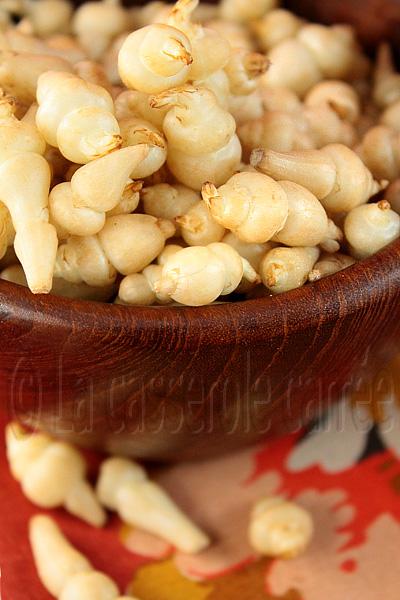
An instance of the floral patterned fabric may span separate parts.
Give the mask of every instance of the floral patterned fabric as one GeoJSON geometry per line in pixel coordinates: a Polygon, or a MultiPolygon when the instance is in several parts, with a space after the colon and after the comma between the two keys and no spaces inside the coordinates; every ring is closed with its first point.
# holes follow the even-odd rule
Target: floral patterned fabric
{"type": "MultiPolygon", "coordinates": [[[[96,530],[81,523],[61,510],[51,511],[70,540],[88,556],[94,565],[114,577],[120,586],[143,600],[361,600],[398,600],[400,595],[400,416],[392,390],[375,394],[380,401],[378,422],[370,416],[378,411],[360,391],[354,404],[348,398],[336,404],[317,422],[307,429],[277,440],[210,461],[170,466],[152,474],[208,533],[214,541],[210,549],[197,556],[184,556],[158,538],[122,525],[114,516],[104,530],[96,530]],[[260,559],[254,555],[246,540],[250,508],[257,499],[268,494],[279,494],[293,499],[311,512],[315,523],[315,536],[306,554],[289,561],[260,559]]],[[[0,468],[0,555],[2,600],[46,600],[50,597],[43,589],[36,575],[27,540],[27,520],[38,511],[22,495],[19,486],[9,475],[2,446],[0,468]]]]}

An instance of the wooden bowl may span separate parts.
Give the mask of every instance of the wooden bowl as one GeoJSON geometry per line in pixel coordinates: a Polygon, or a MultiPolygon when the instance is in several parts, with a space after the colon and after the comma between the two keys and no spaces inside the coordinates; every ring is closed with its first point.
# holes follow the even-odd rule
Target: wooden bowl
{"type": "Polygon", "coordinates": [[[336,275],[281,296],[199,308],[135,308],[33,295],[25,288],[2,281],[0,285],[0,391],[10,413],[31,424],[37,423],[59,436],[69,438],[83,445],[157,460],[188,459],[208,456],[295,428],[307,421],[342,393],[357,385],[362,374],[373,373],[400,349],[400,239],[376,255],[336,275]]]}
{"type": "MultiPolygon", "coordinates": [[[[0,392],[10,414],[30,424],[39,424],[55,434],[83,445],[156,460],[187,459],[208,456],[296,428],[310,419],[341,394],[358,385],[361,377],[375,372],[400,349],[400,241],[396,241],[377,255],[334,276],[282,296],[200,308],[134,308],[32,295],[27,289],[0,280],[0,392]]],[[[286,0],[296,12],[324,22],[352,22],[366,43],[375,44],[386,35],[398,42],[400,17],[400,0],[286,0]]]]}

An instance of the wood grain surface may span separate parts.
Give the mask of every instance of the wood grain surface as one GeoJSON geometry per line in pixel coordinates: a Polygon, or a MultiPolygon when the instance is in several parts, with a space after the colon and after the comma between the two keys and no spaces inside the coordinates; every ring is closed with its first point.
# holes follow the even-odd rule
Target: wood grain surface
{"type": "Polygon", "coordinates": [[[163,460],[200,457],[231,449],[296,427],[310,419],[343,391],[358,386],[361,375],[375,372],[400,348],[400,241],[396,241],[377,255],[334,276],[281,296],[199,308],[135,308],[32,295],[27,289],[0,281],[0,392],[10,414],[20,416],[25,422],[41,424],[58,435],[72,439],[81,444],[147,458],[163,460]]]}

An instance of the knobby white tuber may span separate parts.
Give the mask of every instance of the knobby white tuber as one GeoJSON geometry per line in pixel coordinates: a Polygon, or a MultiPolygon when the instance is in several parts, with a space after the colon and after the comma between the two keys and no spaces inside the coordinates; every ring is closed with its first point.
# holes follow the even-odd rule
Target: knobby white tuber
{"type": "Polygon", "coordinates": [[[262,260],[260,266],[260,275],[263,283],[272,293],[277,294],[283,293],[300,287],[307,281],[309,274],[313,268],[319,257],[320,251],[315,247],[278,247],[269,251],[262,260]]]}
{"type": "Polygon", "coordinates": [[[350,211],[345,219],[344,226],[345,235],[350,247],[351,253],[355,258],[360,259],[373,255],[395,239],[400,236],[400,216],[392,210],[390,205],[385,199],[378,202],[357,207],[350,211]]]}
{"type": "Polygon", "coordinates": [[[77,40],[70,34],[57,33],[52,35],[46,39],[45,49],[45,53],[54,56],[60,57],[74,65],[80,61],[87,60],[88,56],[77,40]]]}
{"type": "Polygon", "coordinates": [[[119,74],[124,84],[129,88],[148,93],[157,93],[185,83],[189,77],[191,65],[193,61],[190,41],[183,32],[173,27],[162,24],[153,24],[131,33],[124,42],[119,52],[118,61],[119,74]]]}
{"type": "Polygon", "coordinates": [[[197,246],[186,248],[172,254],[164,264],[161,278],[155,287],[156,291],[169,296],[177,302],[191,306],[200,306],[211,303],[220,296],[232,293],[239,285],[243,279],[252,283],[259,282],[258,275],[247,260],[241,257],[230,245],[222,243],[213,243],[207,246],[197,246]]]}
{"type": "Polygon", "coordinates": [[[303,120],[305,128],[315,147],[320,148],[332,143],[340,143],[352,148],[355,144],[357,140],[356,128],[349,122],[345,120],[329,105],[318,105],[311,107],[305,107],[303,111],[299,116],[303,120]]]}
{"type": "Polygon", "coordinates": [[[303,97],[309,89],[324,78],[348,78],[365,70],[365,64],[358,48],[351,28],[341,25],[336,25],[328,27],[318,24],[306,24],[297,31],[296,37],[284,40],[272,48],[268,55],[272,65],[264,77],[266,83],[271,86],[287,87],[303,97]]]}
{"type": "Polygon", "coordinates": [[[119,123],[122,139],[122,147],[135,146],[139,144],[145,144],[148,148],[148,154],[130,174],[131,179],[145,178],[157,172],[165,163],[167,156],[167,144],[165,139],[161,132],[151,123],[143,119],[135,117],[129,117],[119,121],[119,123]]]}
{"type": "Polygon", "coordinates": [[[308,277],[309,281],[313,282],[334,274],[351,266],[355,263],[355,259],[347,255],[339,253],[333,254],[324,254],[314,266],[308,277]]]}
{"type": "Polygon", "coordinates": [[[180,182],[194,189],[200,189],[203,182],[215,173],[218,178],[224,179],[229,177],[237,167],[240,161],[241,151],[240,144],[235,134],[236,124],[232,116],[218,105],[215,95],[209,89],[190,86],[184,86],[163,93],[153,98],[150,105],[157,108],[170,109],[165,117],[163,126],[169,145],[167,162],[170,170],[180,182]]]}
{"type": "Polygon", "coordinates": [[[267,71],[269,64],[268,59],[262,54],[248,51],[242,48],[238,48],[233,50],[229,61],[225,67],[225,72],[228,77],[229,86],[230,90],[233,95],[248,95],[256,91],[258,84],[258,78],[267,71]]]}
{"type": "MultiPolygon", "coordinates": [[[[14,241],[15,251],[24,268],[30,289],[35,293],[46,293],[50,290],[57,247],[57,238],[55,228],[48,223],[48,197],[50,182],[50,170],[47,162],[41,155],[45,150],[45,143],[35,126],[28,121],[19,121],[14,115],[14,105],[11,98],[3,95],[0,99],[0,196],[3,204],[8,210],[16,233],[14,241]]],[[[6,218],[7,244],[10,239],[10,225],[6,218]]]]}
{"type": "MultiPolygon", "coordinates": [[[[171,184],[162,183],[147,187],[143,189],[141,194],[143,202],[144,212],[155,217],[173,220],[186,214],[200,199],[200,195],[196,192],[180,184],[171,184]]],[[[177,228],[177,233],[180,231],[177,228]]]]}
{"type": "Polygon", "coordinates": [[[141,528],[165,539],[182,552],[191,554],[201,552],[209,545],[209,539],[176,505],[170,497],[155,483],[149,480],[143,468],[136,463],[122,458],[115,457],[106,460],[102,463],[97,488],[97,494],[101,503],[109,509],[117,511],[122,520],[131,525],[141,528]]]}
{"type": "Polygon", "coordinates": [[[253,149],[259,147],[266,148],[279,152],[289,152],[294,150],[315,149],[315,144],[309,135],[308,126],[300,113],[294,113],[279,111],[265,112],[261,117],[254,119],[248,119],[238,127],[238,135],[242,144],[244,159],[248,159],[253,149]]]}
{"type": "Polygon", "coordinates": [[[7,92],[14,95],[27,106],[36,100],[36,92],[38,81],[41,75],[48,71],[72,73],[73,69],[72,65],[66,60],[60,57],[47,55],[33,54],[22,52],[4,50],[0,50],[0,86],[7,92]]]}
{"type": "Polygon", "coordinates": [[[229,42],[232,48],[243,48],[250,51],[255,49],[255,45],[252,38],[251,32],[242,24],[238,22],[230,21],[218,18],[213,18],[207,22],[207,27],[216,31],[229,42]]]}
{"type": "Polygon", "coordinates": [[[157,258],[157,261],[158,265],[164,266],[170,256],[183,249],[184,246],[182,246],[178,244],[166,244],[166,245],[163,250],[157,258]]]}
{"type": "Polygon", "coordinates": [[[248,121],[258,119],[262,117],[264,113],[264,107],[261,87],[251,94],[244,96],[235,96],[231,95],[228,101],[229,110],[236,120],[237,125],[245,123],[248,121]]]}
{"type": "Polygon", "coordinates": [[[134,117],[145,120],[153,124],[158,130],[162,129],[164,119],[168,109],[155,108],[151,106],[152,95],[134,90],[125,90],[119,94],[115,100],[115,113],[118,120],[134,117]]]}
{"type": "Polygon", "coordinates": [[[167,23],[172,26],[185,33],[190,41],[192,61],[190,68],[190,80],[203,80],[225,66],[229,59],[231,51],[231,47],[228,41],[217,31],[192,22],[192,14],[199,4],[199,0],[177,0],[170,12],[167,18],[167,23]]]}
{"type": "Polygon", "coordinates": [[[77,169],[73,175],[70,182],[66,182],[56,185],[52,190],[49,197],[49,203],[51,222],[58,228],[60,239],[64,237],[63,232],[81,236],[97,234],[104,226],[107,212],[115,210],[121,202],[133,200],[137,204],[137,187],[130,179],[130,175],[139,169],[148,155],[148,145],[139,144],[123,148],[91,162],[77,169]]]}
{"type": "Polygon", "coordinates": [[[127,13],[118,0],[100,0],[99,2],[91,1],[85,2],[76,10],[73,20],[73,30],[83,48],[85,49],[92,59],[96,60],[100,58],[115,37],[127,29],[127,13]]]}
{"type": "Polygon", "coordinates": [[[303,105],[298,96],[290,89],[283,87],[270,87],[264,84],[259,87],[259,94],[264,111],[281,111],[286,113],[291,112],[300,111],[303,105]]]}
{"type": "Polygon", "coordinates": [[[125,275],[140,272],[158,256],[164,247],[166,239],[173,236],[175,232],[175,227],[171,221],[140,214],[122,214],[107,218],[103,229],[95,236],[71,236],[58,249],[55,271],[55,276],[61,277],[74,283],[84,282],[91,286],[105,286],[111,284],[116,279],[117,271],[125,275]]]}
{"type": "MultiPolygon", "coordinates": [[[[267,252],[275,246],[274,242],[260,243],[247,243],[242,241],[230,231],[222,238],[222,243],[230,245],[233,248],[238,252],[240,256],[248,262],[257,274],[259,273],[261,260],[267,252]]],[[[236,293],[243,294],[247,294],[261,282],[260,278],[258,276],[257,279],[250,280],[244,278],[236,290],[236,293]]]]}
{"type": "Polygon", "coordinates": [[[26,18],[32,26],[33,32],[40,37],[47,37],[54,33],[67,32],[68,30],[73,9],[71,3],[67,0],[42,0],[38,2],[35,0],[24,0],[23,7],[26,18]]]}
{"type": "Polygon", "coordinates": [[[319,150],[302,151],[283,153],[260,149],[253,150],[251,164],[262,172],[276,179],[289,180],[299,184],[311,191],[321,202],[326,210],[333,213],[348,211],[357,206],[366,202],[382,188],[374,179],[355,152],[341,144],[330,144],[319,150]]]}
{"type": "Polygon", "coordinates": [[[242,148],[236,133],[225,146],[213,152],[199,155],[194,155],[175,149],[170,149],[168,154],[167,163],[170,170],[179,182],[196,191],[200,191],[204,182],[209,180],[214,182],[218,186],[226,182],[239,168],[242,155],[242,148]]]}
{"type": "Polygon", "coordinates": [[[288,181],[280,181],[279,184],[283,189],[288,200],[288,216],[284,226],[271,240],[287,246],[325,246],[325,250],[335,252],[340,248],[340,242],[343,236],[340,230],[328,217],[320,201],[310,192],[305,188],[295,183],[288,181]]]}
{"type": "Polygon", "coordinates": [[[55,522],[49,517],[42,515],[37,515],[30,520],[29,527],[29,538],[36,567],[40,579],[45,588],[55,597],[59,598],[67,582],[77,574],[93,571],[93,567],[86,557],[74,548],[64,536],[55,522]]]}
{"type": "Polygon", "coordinates": [[[35,504],[43,508],[54,508],[62,505],[68,511],[94,526],[100,527],[105,524],[106,515],[97,500],[93,490],[85,478],[86,472],[86,464],[80,453],[69,444],[54,440],[44,433],[30,433],[14,422],[6,426],[6,438],[7,456],[12,474],[21,484],[24,494],[35,504]]]}
{"type": "Polygon", "coordinates": [[[337,80],[327,80],[317,84],[310,89],[304,100],[305,107],[324,107],[329,108],[335,112],[339,117],[352,123],[357,122],[360,116],[361,111],[360,100],[356,90],[349,84],[343,81],[337,80]]]}
{"type": "Polygon", "coordinates": [[[119,147],[122,141],[118,123],[113,113],[114,109],[113,101],[107,90],[68,73],[50,71],[40,76],[37,88],[37,99],[39,106],[36,116],[37,127],[49,144],[58,147],[63,155],[71,161],[76,163],[83,164],[102,156],[119,147]]]}
{"type": "Polygon", "coordinates": [[[183,215],[174,219],[179,227],[179,232],[185,242],[190,246],[205,246],[211,243],[220,241],[225,233],[225,227],[217,222],[213,217],[204,202],[198,201],[183,215]]]}
{"type": "Polygon", "coordinates": [[[252,30],[256,35],[258,44],[264,52],[268,52],[273,47],[287,39],[294,38],[302,25],[303,21],[293,13],[287,10],[278,8],[266,13],[263,17],[250,24],[252,30]]]}
{"type": "Polygon", "coordinates": [[[107,211],[107,216],[114,216],[122,214],[129,214],[135,211],[139,205],[140,199],[140,193],[142,189],[143,185],[143,181],[131,181],[125,187],[120,200],[116,206],[112,209],[107,211]]]}
{"type": "Polygon", "coordinates": [[[15,116],[16,106],[15,99],[11,96],[7,95],[0,89],[0,163],[4,161],[19,152],[32,152],[43,155],[46,149],[46,144],[44,139],[36,127],[34,121],[32,122],[32,111],[28,111],[24,118],[20,120],[15,116]]]}
{"type": "Polygon", "coordinates": [[[111,263],[119,273],[126,275],[142,271],[148,265],[158,256],[164,247],[166,240],[175,234],[175,227],[171,221],[164,219],[158,219],[149,215],[135,214],[111,217],[107,219],[104,228],[99,232],[98,237],[106,255],[111,263]]]}
{"type": "Polygon", "coordinates": [[[69,282],[77,284],[83,282],[90,286],[102,288],[113,284],[117,276],[117,272],[114,266],[110,262],[103,249],[97,236],[70,236],[65,243],[61,244],[58,248],[54,273],[55,277],[62,278],[69,282]]]}
{"type": "Polygon", "coordinates": [[[183,86],[163,93],[153,98],[150,105],[156,108],[169,108],[163,123],[163,128],[169,144],[169,153],[180,152],[185,152],[193,156],[214,152],[226,146],[235,133],[236,125],[234,118],[226,111],[220,107],[214,94],[205,88],[198,88],[191,86],[183,86]]]}
{"type": "Polygon", "coordinates": [[[238,134],[245,152],[245,156],[249,155],[254,148],[262,147],[281,152],[319,148],[331,143],[342,143],[348,146],[353,146],[356,139],[356,133],[353,125],[345,121],[329,106],[319,105],[311,107],[307,107],[287,112],[281,110],[268,112],[258,119],[247,121],[238,128],[238,134]]]}
{"type": "Polygon", "coordinates": [[[54,264],[57,247],[57,237],[55,227],[48,222],[48,197],[50,182],[50,170],[47,162],[41,155],[28,151],[15,154],[0,164],[0,196],[3,203],[9,210],[14,228],[16,232],[14,246],[17,255],[24,268],[29,287],[33,293],[47,293],[51,290],[54,264]]]}
{"type": "Polygon", "coordinates": [[[222,242],[229,245],[237,251],[243,258],[247,260],[256,272],[259,272],[259,268],[261,260],[266,253],[275,246],[272,242],[262,243],[250,243],[244,242],[231,232],[229,232],[223,237],[222,242]]]}
{"type": "MultiPolygon", "coordinates": [[[[124,42],[128,36],[128,32],[124,32],[116,37],[113,41],[109,47],[102,56],[101,60],[102,62],[102,66],[109,82],[114,86],[120,86],[122,82],[119,74],[118,67],[118,55],[121,48],[124,42]]],[[[115,88],[112,90],[115,92],[115,88]]],[[[119,90],[121,93],[123,92],[119,90]]]]}
{"type": "Polygon", "coordinates": [[[383,125],[378,125],[368,130],[363,139],[360,148],[360,156],[373,175],[378,179],[386,179],[390,181],[397,179],[400,175],[400,132],[396,132],[389,128],[383,125]]]}
{"type": "Polygon", "coordinates": [[[110,577],[99,571],[78,573],[67,581],[58,600],[85,600],[89,598],[93,598],[93,600],[136,600],[131,596],[120,596],[118,588],[114,581],[110,577]]]}
{"type": "MultiPolygon", "coordinates": [[[[85,58],[85,53],[74,38],[66,34],[59,33],[51,35],[45,39],[41,39],[33,35],[33,28],[31,23],[26,19],[22,19],[17,26],[8,28],[1,37],[1,46],[5,49],[21,53],[41,55],[56,56],[61,57],[72,63],[85,58]]],[[[35,5],[37,0],[32,0],[35,5]]],[[[3,0],[3,4],[8,0],[3,0]]]]}
{"type": "Polygon", "coordinates": [[[314,528],[312,518],[308,511],[294,503],[279,497],[270,497],[258,502],[253,509],[251,516],[249,528],[249,542],[256,552],[270,557],[283,558],[293,558],[304,552],[311,540],[314,528]]]}
{"type": "Polygon", "coordinates": [[[104,88],[111,94],[113,93],[111,82],[109,80],[105,70],[103,66],[96,62],[88,60],[83,60],[74,64],[74,71],[78,77],[92,84],[100,86],[104,88]]]}
{"type": "Polygon", "coordinates": [[[136,600],[132,597],[120,596],[118,588],[111,578],[100,572],[95,570],[89,560],[69,542],[53,519],[44,515],[36,515],[29,521],[29,537],[36,568],[40,579],[47,591],[59,600],[130,600],[136,600]]]}
{"type": "Polygon", "coordinates": [[[235,175],[224,185],[217,189],[212,183],[205,183],[202,189],[203,198],[209,209],[212,216],[219,224],[233,232],[240,240],[250,243],[263,243],[268,241],[283,228],[288,217],[288,200],[285,192],[281,186],[271,178],[260,173],[244,172],[235,175]]]}
{"type": "Polygon", "coordinates": [[[167,304],[171,303],[171,298],[155,291],[155,283],[161,279],[162,269],[162,265],[149,265],[140,273],[135,273],[127,276],[122,280],[120,284],[118,297],[124,304],[133,305],[149,306],[155,303],[160,304],[167,304]]]}
{"type": "Polygon", "coordinates": [[[194,86],[200,88],[205,88],[211,91],[215,96],[222,109],[228,110],[231,96],[229,78],[225,71],[221,69],[222,70],[217,71],[208,77],[202,80],[195,80],[193,83],[194,86]]]}

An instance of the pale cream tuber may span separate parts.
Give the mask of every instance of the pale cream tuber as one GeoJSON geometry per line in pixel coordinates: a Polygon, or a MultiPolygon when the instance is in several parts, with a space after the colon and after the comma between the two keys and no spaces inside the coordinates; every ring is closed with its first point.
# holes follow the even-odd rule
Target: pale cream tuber
{"type": "Polygon", "coordinates": [[[300,287],[307,281],[309,274],[313,268],[319,257],[320,251],[315,247],[278,247],[269,251],[262,260],[260,266],[260,274],[263,284],[274,294],[280,294],[300,287]]]}
{"type": "Polygon", "coordinates": [[[88,1],[82,4],[76,11],[73,18],[72,28],[82,46],[93,60],[98,60],[109,46],[114,38],[127,29],[127,13],[118,0],[101,0],[97,2],[93,1],[88,1]]]}
{"type": "Polygon", "coordinates": [[[118,68],[121,79],[128,88],[147,93],[157,93],[184,84],[190,77],[190,66],[193,62],[191,45],[189,40],[183,32],[173,27],[162,24],[153,24],[138,30],[130,34],[123,43],[118,55],[118,68]]]}
{"type": "Polygon", "coordinates": [[[235,175],[224,185],[217,189],[212,183],[205,183],[202,189],[203,198],[208,207],[213,218],[221,225],[230,230],[244,242],[253,243],[264,243],[268,241],[283,228],[288,217],[288,200],[285,192],[281,186],[269,177],[259,173],[243,172],[235,175]]]}
{"type": "Polygon", "coordinates": [[[243,279],[252,283],[259,281],[257,273],[246,260],[241,257],[237,251],[227,244],[221,243],[213,243],[207,246],[196,246],[185,248],[169,257],[163,267],[161,280],[156,285],[156,291],[170,296],[174,301],[191,306],[199,306],[210,304],[220,296],[230,294],[239,286],[243,279]]]}
{"type": "Polygon", "coordinates": [[[253,509],[249,527],[249,541],[256,552],[270,557],[281,558],[293,558],[304,552],[311,540],[313,533],[313,522],[310,513],[300,506],[294,503],[279,497],[270,497],[258,502],[253,509]]]}
{"type": "Polygon", "coordinates": [[[81,454],[72,446],[64,442],[54,440],[44,433],[31,433],[25,430],[16,422],[12,422],[6,428],[6,440],[7,456],[12,474],[21,484],[24,494],[35,504],[43,508],[52,508],[63,506],[74,515],[97,527],[104,526],[106,516],[86,478],[86,464],[81,454]]]}
{"type": "Polygon", "coordinates": [[[89,163],[76,170],[72,176],[71,181],[58,184],[52,190],[49,197],[49,205],[51,221],[57,228],[60,237],[64,237],[63,232],[75,235],[88,236],[98,233],[104,227],[106,215],[109,211],[125,212],[118,210],[118,206],[124,199],[129,201],[133,192],[133,202],[137,204],[138,199],[135,188],[130,179],[131,173],[140,168],[148,153],[148,147],[144,145],[136,145],[121,149],[89,163]]]}
{"type": "Polygon", "coordinates": [[[392,210],[390,205],[385,199],[378,202],[357,207],[350,211],[345,219],[344,226],[344,230],[346,238],[350,246],[352,256],[358,259],[363,259],[377,252],[394,240],[400,235],[400,216],[392,210]]]}
{"type": "Polygon", "coordinates": [[[197,553],[205,549],[209,544],[209,538],[193,523],[186,516],[157,484],[149,480],[144,470],[138,464],[126,459],[116,457],[105,460],[101,465],[99,479],[97,485],[97,494],[99,499],[107,508],[117,511],[122,520],[131,525],[141,528],[165,539],[181,551],[187,553],[197,553]]]}
{"type": "Polygon", "coordinates": [[[125,600],[136,600],[133,596],[126,597],[119,594],[118,588],[111,578],[101,572],[95,571],[88,559],[71,544],[63,534],[54,520],[44,515],[36,515],[29,521],[29,539],[37,571],[40,579],[46,590],[59,600],[125,600]]]}
{"type": "Polygon", "coordinates": [[[260,171],[276,179],[289,180],[299,184],[311,191],[321,202],[326,210],[333,213],[348,211],[355,207],[366,202],[381,189],[381,185],[373,179],[371,172],[367,169],[355,152],[341,144],[330,144],[319,150],[302,151],[282,153],[261,149],[254,150],[251,159],[251,164],[260,171]]]}
{"type": "Polygon", "coordinates": [[[355,263],[355,259],[347,255],[339,253],[333,254],[323,254],[313,268],[308,277],[309,281],[313,282],[334,274],[346,269],[355,263]]]}
{"type": "Polygon", "coordinates": [[[40,76],[37,89],[37,99],[39,106],[36,116],[37,127],[48,143],[59,148],[62,154],[72,162],[83,164],[102,156],[119,147],[122,141],[118,123],[113,113],[114,109],[113,101],[107,90],[70,74],[50,71],[40,76]]]}

